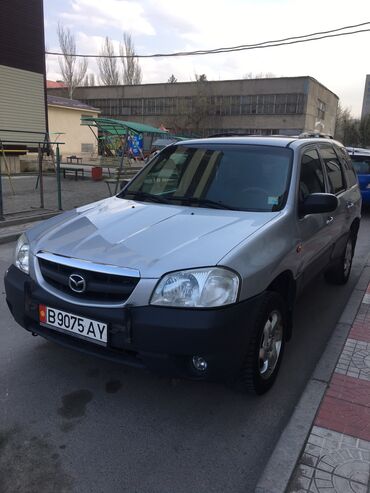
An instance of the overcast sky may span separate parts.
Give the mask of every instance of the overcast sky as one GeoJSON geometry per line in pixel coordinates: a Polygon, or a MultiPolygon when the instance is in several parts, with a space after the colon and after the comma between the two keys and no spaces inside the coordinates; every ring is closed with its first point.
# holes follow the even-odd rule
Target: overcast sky
{"type": "MultiPolygon", "coordinates": [[[[59,51],[56,33],[58,20],[71,29],[76,38],[78,53],[98,54],[105,36],[109,36],[117,47],[124,31],[131,32],[137,53],[146,54],[160,52],[206,49],[244,44],[250,44],[268,40],[300,35],[370,21],[370,0],[327,0],[317,1],[289,0],[123,0],[44,0],[46,45],[49,51],[59,51]]],[[[141,60],[143,83],[165,82],[172,73],[181,81],[195,80],[195,74],[206,74],[209,80],[238,79],[251,72],[255,74],[271,72],[277,76],[312,76],[338,95],[343,106],[350,108],[355,117],[360,115],[366,74],[370,72],[370,32],[289,46],[235,53],[175,58],[141,60]]],[[[49,56],[47,62],[48,78],[54,81],[61,78],[57,58],[49,56]]],[[[96,62],[92,59],[89,63],[89,72],[97,73],[96,62]]]]}

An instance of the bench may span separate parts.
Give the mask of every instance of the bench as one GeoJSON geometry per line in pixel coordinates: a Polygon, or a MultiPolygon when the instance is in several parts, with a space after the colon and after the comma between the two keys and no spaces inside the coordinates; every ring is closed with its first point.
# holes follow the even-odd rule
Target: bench
{"type": "Polygon", "coordinates": [[[66,175],[69,174],[74,174],[75,176],[75,180],[77,181],[79,172],[81,175],[83,179],[84,177],[84,170],[83,168],[69,167],[62,167],[61,170],[63,173],[63,177],[66,178],[66,175]]]}
{"type": "MultiPolygon", "coordinates": [[[[107,185],[109,192],[109,193],[111,197],[115,192],[116,194],[117,179],[116,178],[114,179],[106,179],[104,180],[107,185]],[[112,184],[112,189],[111,187],[112,184]]],[[[129,178],[125,178],[121,180],[120,181],[120,188],[121,188],[131,181],[130,180],[129,178]]],[[[117,190],[118,193],[120,191],[118,190],[117,190]]]]}
{"type": "Polygon", "coordinates": [[[79,157],[75,155],[70,155],[72,156],[67,156],[67,162],[71,163],[72,165],[73,161],[76,161],[77,164],[82,163],[82,157],[79,157]]]}

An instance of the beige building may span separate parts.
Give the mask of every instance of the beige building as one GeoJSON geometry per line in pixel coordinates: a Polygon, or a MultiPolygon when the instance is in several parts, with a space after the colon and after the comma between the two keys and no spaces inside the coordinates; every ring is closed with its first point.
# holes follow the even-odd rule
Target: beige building
{"type": "MultiPolygon", "coordinates": [[[[318,131],[334,135],[338,96],[310,76],[261,79],[246,79],[238,80],[150,84],[144,84],[133,86],[105,86],[76,88],[74,94],[78,99],[101,110],[101,116],[106,117],[140,122],[158,127],[162,124],[173,132],[182,135],[208,135],[227,132],[261,134],[265,135],[282,133],[292,135],[307,131],[318,131]]],[[[55,95],[65,95],[65,89],[49,89],[47,93],[55,95]]]]}
{"type": "Polygon", "coordinates": [[[97,141],[95,135],[88,126],[81,125],[81,117],[86,116],[91,117],[95,117],[99,116],[100,110],[79,101],[52,95],[48,95],[48,115],[50,140],[53,141],[65,142],[59,147],[64,160],[68,156],[73,155],[81,157],[89,157],[97,153],[97,141]]]}

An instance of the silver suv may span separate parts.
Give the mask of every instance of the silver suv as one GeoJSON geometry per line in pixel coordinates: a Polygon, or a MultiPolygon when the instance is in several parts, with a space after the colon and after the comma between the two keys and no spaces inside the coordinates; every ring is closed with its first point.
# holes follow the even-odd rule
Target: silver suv
{"type": "Polygon", "coordinates": [[[340,284],[348,280],[360,222],[361,198],[356,176],[345,148],[334,140],[318,139],[229,137],[186,141],[169,146],[153,159],[117,196],[67,212],[32,228],[17,243],[14,263],[7,272],[5,282],[8,305],[16,321],[28,331],[76,349],[169,375],[196,379],[237,380],[248,390],[261,394],[272,386],[281,364],[285,343],[292,335],[292,314],[296,298],[307,283],[322,270],[328,281],[340,284]]]}

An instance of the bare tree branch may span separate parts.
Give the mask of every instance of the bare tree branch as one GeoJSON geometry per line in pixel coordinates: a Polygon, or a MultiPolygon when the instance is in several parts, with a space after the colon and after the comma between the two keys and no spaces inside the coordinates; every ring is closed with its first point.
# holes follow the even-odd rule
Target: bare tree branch
{"type": "MultiPolygon", "coordinates": [[[[99,77],[103,85],[111,86],[110,85],[120,85],[120,76],[119,71],[117,65],[117,58],[97,58],[97,62],[99,70],[99,77]]],[[[100,51],[100,55],[107,57],[111,57],[115,55],[113,43],[107,36],[102,47],[100,51]]]]}
{"type": "Polygon", "coordinates": [[[58,58],[58,60],[63,80],[68,89],[69,98],[72,99],[74,89],[83,82],[83,80],[86,74],[88,63],[86,58],[77,62],[76,55],[76,45],[75,38],[69,29],[64,27],[61,23],[58,23],[57,32],[60,48],[64,56],[58,58]]]}
{"type": "Polygon", "coordinates": [[[195,80],[198,82],[206,82],[208,81],[207,76],[206,74],[199,74],[195,73],[195,80]]]}
{"type": "Polygon", "coordinates": [[[136,85],[141,83],[142,79],[142,73],[140,65],[137,57],[136,56],[135,48],[133,43],[131,34],[124,32],[123,37],[123,43],[120,44],[120,53],[123,66],[123,83],[126,85],[136,85]]]}

